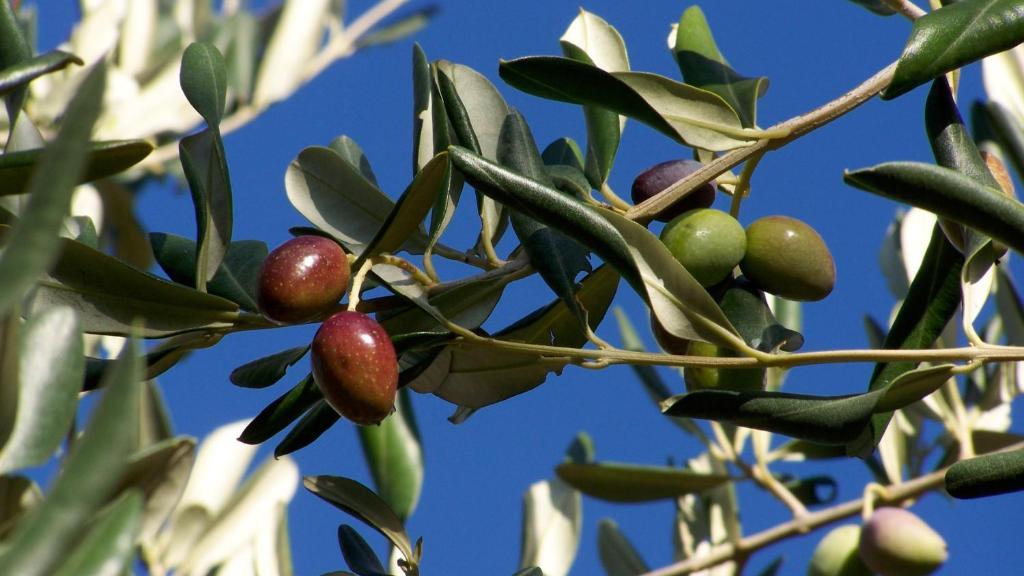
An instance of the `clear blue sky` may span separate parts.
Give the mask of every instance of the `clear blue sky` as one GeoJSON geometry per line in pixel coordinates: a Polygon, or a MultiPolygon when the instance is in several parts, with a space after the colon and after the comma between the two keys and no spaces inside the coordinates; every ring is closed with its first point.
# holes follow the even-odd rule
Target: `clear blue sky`
{"type": "MultiPolygon", "coordinates": [[[[693,457],[699,448],[657,412],[628,367],[596,372],[571,368],[530,393],[482,411],[459,427],[446,421],[453,407],[435,397],[415,396],[414,403],[424,439],[426,474],[420,505],[408,526],[410,535],[425,537],[424,575],[512,574],[518,565],[522,494],[532,482],[549,477],[575,433],[584,429],[594,438],[598,459],[650,464],[693,457]]],[[[844,186],[841,171],[891,160],[932,160],[923,128],[923,88],[891,102],[874,101],[826,128],[766,157],[757,171],[752,198],[743,205],[743,223],[765,214],[785,213],[813,224],[833,249],[839,280],[829,299],[805,306],[806,349],[864,348],[863,315],[886,319],[894,302],[877,267],[878,247],[898,205],[844,186]]],[[[272,247],[288,238],[288,227],[306,224],[285,198],[283,180],[287,164],[305,146],[325,144],[342,133],[354,138],[365,150],[385,190],[396,197],[411,177],[411,40],[367,51],[332,67],[319,79],[245,128],[226,137],[226,147],[235,197],[235,239],[262,239],[272,247]]],[[[814,2],[783,0],[772,2],[708,2],[702,5],[722,50],[740,73],[770,76],[771,85],[759,108],[760,125],[768,125],[815,107],[859,83],[899,55],[910,26],[904,19],[877,17],[846,1],[814,2]]],[[[581,111],[569,105],[542,101],[505,86],[497,76],[498,59],[559,52],[558,39],[578,11],[579,3],[534,0],[453,2],[441,0],[439,16],[415,37],[431,59],[445,58],[468,65],[491,77],[511,105],[521,109],[541,144],[566,135],[585,140],[581,111]]],[[[160,379],[179,433],[202,436],[221,423],[252,417],[297,377],[294,373],[270,390],[237,389],[227,381],[230,369],[254,358],[309,341],[312,326],[233,336],[214,349],[200,352],[160,379]]],[[[1000,574],[1019,564],[1019,512],[1024,509],[1024,495],[959,503],[931,494],[914,509],[948,538],[951,558],[942,574],[1000,574]]],[[[583,539],[572,574],[597,574],[596,527],[599,518],[613,517],[653,568],[671,562],[670,527],[675,516],[670,502],[622,507],[585,498],[583,539]]],[[[633,68],[679,77],[665,43],[668,27],[688,4],[658,0],[631,2],[596,0],[583,5],[617,27],[626,40],[633,68]]],[[[290,509],[293,552],[298,575],[317,574],[344,567],[334,536],[338,523],[355,521],[300,489],[290,509]]],[[[353,426],[341,423],[296,456],[303,474],[343,474],[370,483],[353,426]]],[[[627,127],[610,185],[625,194],[635,173],[656,162],[689,155],[689,151],[633,121],[627,127]]],[[[140,213],[150,230],[193,235],[194,216],[187,192],[162,187],[144,191],[140,213]]],[[[788,389],[823,394],[848,393],[864,389],[871,365],[797,369],[790,374],[788,389]]],[[[766,494],[740,486],[742,519],[750,533],[778,523],[786,511],[766,494]]],[[[502,305],[487,326],[500,327],[551,298],[537,282],[511,286],[514,297],[502,305]]],[[[65,37],[76,15],[69,2],[40,4],[40,45],[48,49],[65,37]]],[[[794,539],[752,559],[750,574],[782,552],[787,558],[782,574],[803,574],[816,537],[794,539]]],[[[858,497],[865,476],[858,460],[792,469],[832,474],[841,481],[840,499],[858,497]]],[[[639,300],[623,285],[617,301],[642,328],[647,318],[639,300]]],[[[980,95],[980,74],[974,66],[965,73],[961,102],[969,102],[980,95]]],[[[448,244],[461,246],[476,229],[469,209],[459,215],[463,228],[448,244]]],[[[615,343],[619,336],[610,315],[598,332],[615,343]]],[[[382,538],[363,530],[380,554],[386,553],[382,538]]],[[[683,384],[667,368],[662,374],[680,391],[683,384]]],[[[370,2],[350,2],[349,14],[361,12],[370,2]]]]}

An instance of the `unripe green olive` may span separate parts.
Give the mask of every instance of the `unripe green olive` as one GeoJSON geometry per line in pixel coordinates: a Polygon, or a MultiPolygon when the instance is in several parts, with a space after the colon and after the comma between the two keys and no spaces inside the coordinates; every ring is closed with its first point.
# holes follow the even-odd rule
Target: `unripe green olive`
{"type": "MultiPolygon", "coordinates": [[[[700,162],[687,159],[678,159],[664,162],[654,165],[640,173],[633,182],[631,190],[631,196],[634,204],[639,204],[659,194],[673,184],[691,174],[703,166],[700,162]]],[[[655,219],[662,221],[668,221],[685,212],[693,209],[710,207],[713,203],[715,198],[715,188],[711,182],[706,182],[662,211],[655,219]]]]}
{"type": "MultiPolygon", "coordinates": [[[[763,391],[766,372],[766,368],[720,368],[689,366],[684,369],[684,380],[688,391],[692,391],[704,389],[713,389],[743,391],[763,391]]],[[[732,350],[701,341],[691,341],[687,353],[689,355],[725,358],[738,357],[737,353],[732,350]]]]}
{"type": "Polygon", "coordinates": [[[328,312],[344,295],[349,282],[350,268],[346,253],[335,241],[324,237],[309,235],[291,239],[269,253],[261,267],[257,288],[257,300],[260,311],[267,317],[280,322],[295,323],[308,321],[328,312]]]}
{"type": "Polygon", "coordinates": [[[747,241],[743,228],[733,217],[726,213],[715,209],[703,208],[689,211],[675,218],[665,226],[660,237],[673,255],[702,286],[709,287],[717,284],[726,279],[735,267],[744,257],[747,241]]]}
{"type": "Polygon", "coordinates": [[[311,361],[313,378],[328,404],[341,415],[356,423],[364,425],[377,424],[392,412],[397,392],[398,374],[398,359],[393,345],[385,329],[371,317],[356,311],[342,311],[325,320],[314,337],[311,348],[311,361]]]}
{"type": "Polygon", "coordinates": [[[862,529],[859,544],[859,556],[869,568],[882,576],[925,576],[936,571],[948,558],[947,545],[943,538],[922,520],[911,512],[901,508],[886,507],[877,509],[862,529]]]}
{"type": "Polygon", "coordinates": [[[746,254],[740,263],[740,268],[745,276],[762,290],[790,300],[813,301],[824,299],[832,290],[835,282],[835,266],[832,256],[820,235],[804,222],[787,216],[769,216],[757,220],[749,225],[746,230],[747,244],[746,254]]]}
{"type": "Polygon", "coordinates": [[[865,566],[858,553],[858,546],[861,530],[860,526],[853,524],[836,527],[825,535],[816,547],[809,564],[807,576],[872,576],[871,570],[865,566]]]}

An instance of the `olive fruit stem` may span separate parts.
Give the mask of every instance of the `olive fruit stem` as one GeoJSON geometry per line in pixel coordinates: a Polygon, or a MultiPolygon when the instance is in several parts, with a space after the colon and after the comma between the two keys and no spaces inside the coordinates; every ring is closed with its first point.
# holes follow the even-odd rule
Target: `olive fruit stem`
{"type": "MultiPolygon", "coordinates": [[[[839,504],[823,510],[812,512],[801,518],[797,518],[743,538],[737,543],[729,542],[712,547],[707,554],[691,558],[647,572],[641,576],[680,576],[705,569],[732,560],[744,560],[757,551],[780,541],[804,534],[817,528],[861,513],[864,507],[864,497],[839,504]]],[[[901,504],[942,487],[948,466],[900,484],[891,484],[875,495],[873,503],[888,504],[901,504]]],[[[1024,441],[998,451],[1005,452],[1024,448],[1024,441]]]]}
{"type": "Polygon", "coordinates": [[[767,151],[766,150],[753,155],[744,163],[744,167],[735,184],[730,206],[730,215],[738,219],[742,200],[748,195],[750,188],[750,182],[756,167],[767,151]]]}
{"type": "Polygon", "coordinates": [[[348,303],[346,310],[351,311],[356,311],[360,301],[360,291],[366,277],[373,265],[376,258],[367,258],[356,271],[352,278],[348,303]]]}
{"type": "Polygon", "coordinates": [[[630,204],[621,199],[607,183],[608,182],[603,182],[600,187],[600,191],[602,195],[615,210],[622,212],[628,212],[632,207],[630,204]]]}

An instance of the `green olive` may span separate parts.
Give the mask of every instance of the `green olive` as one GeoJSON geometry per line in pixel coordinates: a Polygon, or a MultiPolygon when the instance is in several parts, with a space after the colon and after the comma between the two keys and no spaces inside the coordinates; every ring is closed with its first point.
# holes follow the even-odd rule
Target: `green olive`
{"type": "Polygon", "coordinates": [[[703,208],[689,211],[675,218],[666,225],[661,234],[661,239],[673,255],[702,286],[709,287],[717,284],[726,279],[744,256],[747,240],[742,227],[733,217],[726,213],[715,209],[703,208]]]}
{"type": "Polygon", "coordinates": [[[790,300],[813,301],[824,299],[832,290],[835,282],[835,266],[832,256],[820,235],[804,222],[787,216],[769,216],[757,220],[749,225],[746,230],[747,244],[746,254],[739,265],[744,275],[762,290],[790,300]]]}
{"type": "MultiPolygon", "coordinates": [[[[742,368],[736,369],[701,367],[691,367],[684,368],[684,380],[688,391],[707,389],[714,389],[744,391],[763,391],[766,371],[764,368],[742,368]]],[[[701,341],[691,341],[687,355],[725,358],[738,356],[734,351],[701,341]]]]}

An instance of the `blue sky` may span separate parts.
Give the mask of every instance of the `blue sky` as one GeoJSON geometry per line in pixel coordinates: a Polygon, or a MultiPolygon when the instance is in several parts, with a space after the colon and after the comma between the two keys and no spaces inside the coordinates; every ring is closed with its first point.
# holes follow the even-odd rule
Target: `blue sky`
{"type": "MultiPolygon", "coordinates": [[[[424,537],[423,574],[512,574],[518,564],[522,493],[535,481],[549,477],[575,433],[585,430],[593,437],[598,459],[656,465],[695,456],[699,447],[659,414],[627,367],[599,371],[571,369],[532,392],[484,410],[459,427],[445,420],[453,406],[429,395],[412,398],[424,440],[426,475],[420,506],[407,526],[412,537],[424,537]]],[[[836,290],[826,300],[804,306],[806,350],[866,347],[862,316],[886,319],[894,302],[877,265],[882,236],[899,206],[843,185],[841,171],[891,160],[932,161],[923,126],[924,88],[892,102],[873,101],[831,125],[765,157],[755,175],[752,198],[743,205],[742,223],[770,214],[788,214],[813,224],[832,249],[838,269],[836,290]]],[[[313,83],[225,140],[235,199],[235,239],[262,239],[272,247],[288,239],[288,227],[307,224],[284,197],[285,167],[301,149],[346,134],[361,144],[386,192],[396,197],[411,178],[411,40],[369,50],[336,64],[313,83]]],[[[768,125],[808,110],[848,90],[899,56],[910,26],[903,18],[880,18],[846,1],[812,2],[781,0],[774,2],[709,2],[702,6],[723,52],[740,73],[769,76],[772,85],[760,103],[759,124],[768,125]]],[[[541,0],[443,2],[436,20],[414,36],[431,59],[443,58],[470,66],[487,75],[530,123],[539,144],[564,136],[585,140],[582,114],[575,106],[538,100],[504,85],[497,76],[498,59],[559,52],[558,38],[576,15],[580,3],[541,0]]],[[[239,389],[227,382],[231,368],[263,355],[308,342],[315,327],[298,327],[230,337],[214,349],[200,352],[160,379],[179,433],[202,436],[221,423],[251,417],[279,394],[295,375],[269,390],[239,389]]],[[[1015,561],[1021,495],[966,502],[949,501],[933,493],[914,509],[950,541],[950,559],[943,574],[1004,573],[1015,561]]],[[[671,562],[672,506],[667,502],[634,506],[611,505],[585,498],[583,538],[573,574],[599,574],[595,529],[599,518],[613,517],[653,568],[671,562]]],[[[614,25],[624,36],[633,68],[679,77],[664,38],[687,4],[657,0],[627,3],[602,0],[582,4],[614,25]]],[[[334,537],[337,525],[352,519],[300,489],[289,514],[297,574],[316,574],[344,567],[334,537]]],[[[303,474],[337,474],[370,482],[353,427],[342,422],[296,456],[303,474]]],[[[689,151],[633,121],[627,126],[610,184],[625,195],[635,174],[653,163],[689,155],[689,151]]],[[[187,192],[160,185],[143,192],[140,213],[149,230],[193,235],[194,216],[187,192]]],[[[851,393],[865,388],[871,365],[802,368],[789,374],[789,390],[827,394],[851,393]]],[[[499,328],[552,298],[541,283],[532,280],[514,286],[487,326],[499,328]]],[[[766,494],[744,484],[739,489],[742,519],[749,533],[782,521],[786,511],[766,494]]],[[[77,13],[66,4],[40,3],[40,44],[45,50],[65,38],[77,13]]],[[[797,538],[753,558],[751,574],[782,552],[787,558],[782,574],[803,574],[816,537],[797,538]]],[[[858,497],[865,476],[858,461],[791,469],[831,474],[841,481],[839,499],[858,497]]],[[[464,205],[446,243],[462,247],[476,231],[470,202],[464,205]]],[[[638,298],[622,285],[617,301],[641,329],[647,316],[638,298]]],[[[980,75],[974,66],[964,74],[961,103],[980,97],[980,75]]],[[[610,314],[598,333],[615,343],[619,338],[610,314]]],[[[683,383],[666,369],[662,374],[680,392],[683,383]]],[[[384,554],[383,540],[364,530],[380,554],[384,554]]],[[[351,2],[348,13],[359,13],[369,2],[351,2]]]]}

